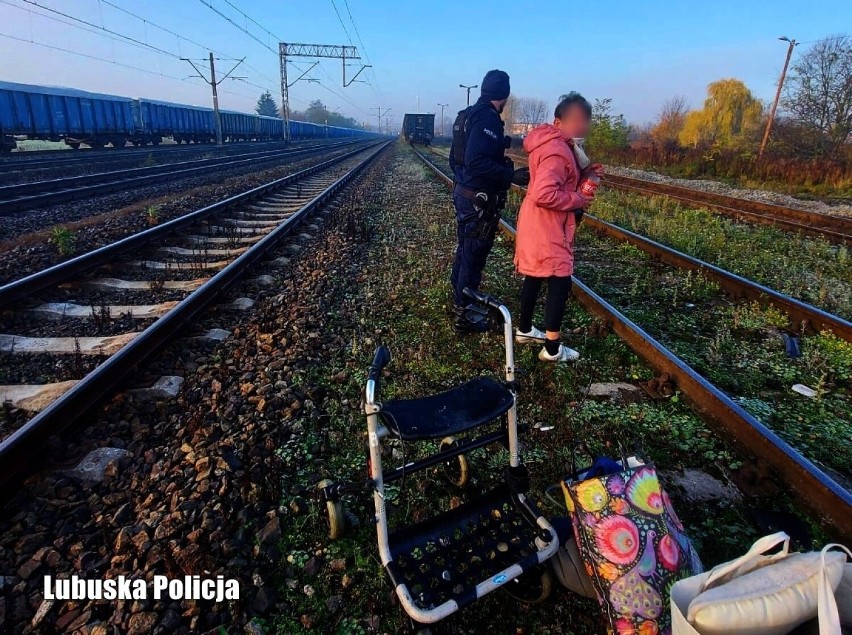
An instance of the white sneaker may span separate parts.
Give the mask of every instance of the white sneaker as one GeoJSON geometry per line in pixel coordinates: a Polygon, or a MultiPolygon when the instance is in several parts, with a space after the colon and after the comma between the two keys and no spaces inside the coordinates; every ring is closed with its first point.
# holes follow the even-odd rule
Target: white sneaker
{"type": "Polygon", "coordinates": [[[530,331],[526,332],[522,332],[517,328],[515,332],[515,341],[518,343],[540,343],[544,341],[546,337],[546,333],[532,326],[530,331]]]}
{"type": "Polygon", "coordinates": [[[546,348],[542,348],[538,356],[541,361],[560,362],[577,361],[580,357],[579,352],[566,346],[560,344],[559,350],[556,355],[551,355],[547,352],[546,348]]]}

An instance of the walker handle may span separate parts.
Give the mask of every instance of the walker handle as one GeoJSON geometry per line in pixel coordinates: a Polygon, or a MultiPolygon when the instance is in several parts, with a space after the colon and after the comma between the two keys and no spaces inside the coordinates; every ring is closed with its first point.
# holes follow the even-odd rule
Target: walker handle
{"type": "Polygon", "coordinates": [[[465,287],[463,291],[463,294],[475,302],[500,310],[502,302],[493,296],[465,287]]]}
{"type": "Polygon", "coordinates": [[[368,373],[368,379],[377,382],[384,368],[391,360],[391,354],[389,350],[386,346],[382,345],[377,348],[374,357],[373,361],[368,373]]]}

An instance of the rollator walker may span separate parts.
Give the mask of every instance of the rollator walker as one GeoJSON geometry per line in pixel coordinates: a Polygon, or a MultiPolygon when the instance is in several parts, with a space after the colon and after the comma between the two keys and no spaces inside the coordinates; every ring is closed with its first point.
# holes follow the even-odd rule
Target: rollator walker
{"type": "MultiPolygon", "coordinates": [[[[421,624],[435,623],[489,593],[509,584],[520,585],[519,576],[536,568],[554,555],[559,545],[556,531],[526,496],[530,478],[520,456],[511,316],[507,308],[493,297],[466,289],[465,294],[496,324],[502,324],[505,343],[505,381],[478,376],[446,392],[421,398],[380,402],[378,396],[381,373],[391,360],[389,349],[378,347],[366,381],[364,409],[367,416],[370,486],[373,491],[379,552],[402,607],[414,622],[421,624]],[[389,532],[385,496],[385,485],[434,466],[463,465],[466,471],[465,453],[500,442],[508,449],[509,459],[501,484],[472,500],[420,522],[389,532]],[[440,452],[385,472],[382,466],[382,446],[384,439],[398,439],[405,443],[444,439],[440,452]],[[460,441],[449,438],[486,426],[497,429],[460,441]]],[[[348,486],[324,481],[321,486],[332,519],[332,534],[342,515],[338,497],[348,486]]]]}

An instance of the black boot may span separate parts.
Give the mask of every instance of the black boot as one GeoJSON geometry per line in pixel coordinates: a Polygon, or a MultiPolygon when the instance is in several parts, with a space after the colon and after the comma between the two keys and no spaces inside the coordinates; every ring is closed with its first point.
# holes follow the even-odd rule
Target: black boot
{"type": "Polygon", "coordinates": [[[474,305],[469,305],[465,307],[454,306],[455,322],[454,326],[456,331],[460,334],[479,333],[487,332],[490,328],[487,316],[487,311],[474,305]]]}

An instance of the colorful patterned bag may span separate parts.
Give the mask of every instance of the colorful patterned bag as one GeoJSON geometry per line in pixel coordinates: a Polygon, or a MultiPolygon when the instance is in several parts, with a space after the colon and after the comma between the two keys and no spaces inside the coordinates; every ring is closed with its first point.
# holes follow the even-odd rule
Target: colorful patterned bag
{"type": "MultiPolygon", "coordinates": [[[[578,547],[607,620],[608,632],[620,635],[650,635],[671,633],[669,590],[675,582],[701,572],[703,567],[682,526],[658,480],[655,468],[647,463],[582,481],[565,480],[562,484],[578,547]]],[[[619,467],[630,464],[625,458],[619,467]]]]}

